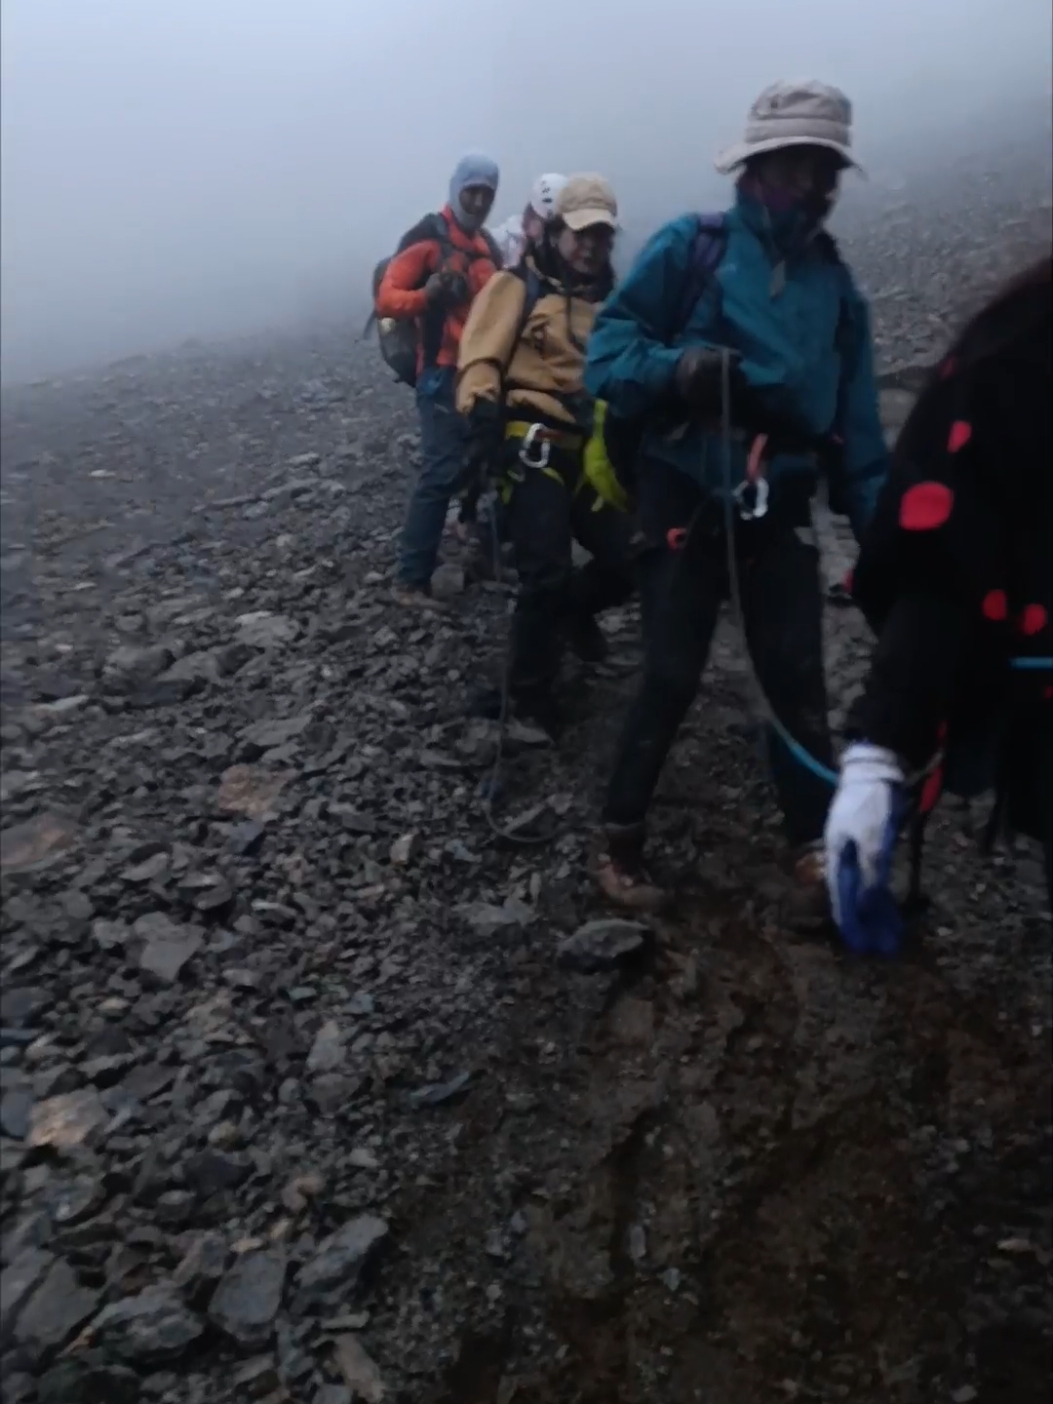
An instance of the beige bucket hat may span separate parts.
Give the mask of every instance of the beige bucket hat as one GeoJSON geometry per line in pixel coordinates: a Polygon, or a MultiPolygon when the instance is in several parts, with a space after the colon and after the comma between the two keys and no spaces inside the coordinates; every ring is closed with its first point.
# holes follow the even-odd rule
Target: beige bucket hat
{"type": "Polygon", "coordinates": [[[784,81],[769,86],[755,100],[750,110],[743,139],[720,154],[716,160],[716,169],[727,175],[752,156],[798,145],[822,146],[836,152],[847,165],[861,171],[851,152],[852,109],[849,100],[839,89],[814,80],[784,81]]]}
{"type": "Polygon", "coordinates": [[[554,214],[572,231],[579,232],[594,225],[605,225],[616,230],[618,226],[618,205],[613,189],[603,177],[593,174],[571,176],[556,197],[554,214]]]}

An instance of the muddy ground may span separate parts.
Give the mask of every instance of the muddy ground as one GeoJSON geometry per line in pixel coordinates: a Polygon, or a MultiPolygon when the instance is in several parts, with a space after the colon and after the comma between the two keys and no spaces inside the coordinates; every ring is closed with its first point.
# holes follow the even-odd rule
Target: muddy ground
{"type": "MultiPolygon", "coordinates": [[[[1050,933],[1037,854],[1021,841],[982,860],[976,842],[987,808],[944,803],[925,865],[932,904],[896,964],[865,964],[779,928],[785,854],[759,759],[738,639],[726,623],[705,685],[664,777],[653,823],[656,867],[679,892],[671,918],[636,929],[585,927],[608,918],[585,876],[588,837],[640,655],[633,609],[606,618],[613,657],[595,670],[567,664],[568,729],[556,748],[521,730],[506,740],[497,816],[530,846],[494,836],[479,805],[494,762],[495,728],[465,719],[465,697],[499,660],[509,590],[463,580],[451,545],[438,621],[398,612],[387,599],[400,516],[417,457],[412,403],[343,327],[158,356],[4,394],[2,507],[3,981],[0,1051],[3,1400],[463,1404],[734,1404],[843,1399],[859,1404],[1023,1404],[1048,1398],[1051,1330],[1050,933]]],[[[965,302],[1049,239],[1048,153],[1015,152],[985,173],[975,162],[892,193],[873,190],[844,222],[844,247],[872,291],[883,368],[933,357],[965,302]]],[[[831,608],[827,623],[834,720],[864,675],[868,636],[853,612],[831,608]]],[[[819,514],[828,576],[839,580],[853,555],[843,525],[819,514]]],[[[905,409],[895,393],[884,397],[891,432],[905,409]]]]}

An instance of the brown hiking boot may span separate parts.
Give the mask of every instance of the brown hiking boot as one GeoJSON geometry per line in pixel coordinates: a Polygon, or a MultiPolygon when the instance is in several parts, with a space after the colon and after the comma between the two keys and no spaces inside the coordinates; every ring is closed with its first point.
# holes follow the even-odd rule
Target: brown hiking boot
{"type": "Polygon", "coordinates": [[[819,931],[830,924],[832,917],[826,880],[825,854],[822,844],[816,844],[799,851],[794,864],[791,888],[783,902],[781,915],[783,924],[792,930],[804,933],[819,931]]]}
{"type": "Polygon", "coordinates": [[[595,878],[602,893],[609,901],[625,910],[651,914],[659,912],[667,901],[667,893],[651,880],[643,861],[644,828],[642,824],[629,826],[606,826],[602,832],[593,862],[595,878]]]}
{"type": "Polygon", "coordinates": [[[392,588],[391,597],[393,602],[405,608],[413,608],[428,612],[441,612],[443,607],[441,603],[433,598],[428,590],[421,587],[399,582],[392,588]]]}

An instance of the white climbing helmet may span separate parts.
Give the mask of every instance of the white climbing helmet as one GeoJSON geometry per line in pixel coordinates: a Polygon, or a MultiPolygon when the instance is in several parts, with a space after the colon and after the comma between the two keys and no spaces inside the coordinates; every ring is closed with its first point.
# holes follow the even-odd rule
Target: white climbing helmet
{"type": "Polygon", "coordinates": [[[567,177],[557,173],[549,173],[539,176],[532,186],[530,197],[530,206],[546,224],[551,221],[555,213],[555,202],[560,192],[567,183],[567,177]]]}

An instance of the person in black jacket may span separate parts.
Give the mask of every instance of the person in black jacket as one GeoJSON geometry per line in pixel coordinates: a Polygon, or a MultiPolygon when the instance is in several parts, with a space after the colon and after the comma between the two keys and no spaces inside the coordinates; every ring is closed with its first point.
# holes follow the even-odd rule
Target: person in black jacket
{"type": "Polygon", "coordinates": [[[863,949],[894,948],[897,916],[887,885],[893,847],[908,807],[912,776],[928,807],[942,785],[966,795],[992,787],[1004,826],[1043,841],[1049,879],[1051,823],[1050,701],[1051,485],[1051,404],[1053,325],[1053,260],[1047,256],[1013,281],[970,322],[922,392],[897,442],[892,469],[862,543],[851,592],[878,636],[869,678],[851,719],[850,738],[826,825],[827,873],[834,916],[848,944],[863,949]]]}

